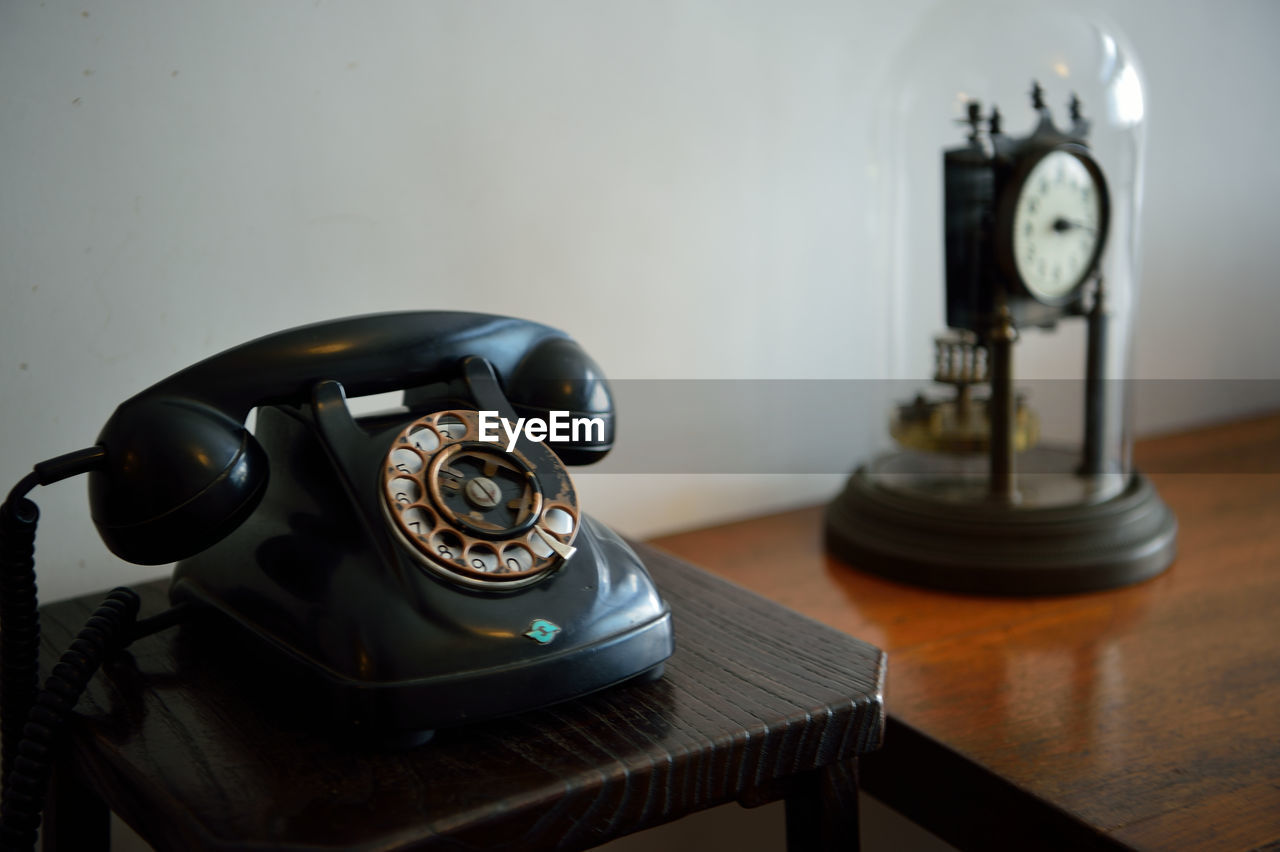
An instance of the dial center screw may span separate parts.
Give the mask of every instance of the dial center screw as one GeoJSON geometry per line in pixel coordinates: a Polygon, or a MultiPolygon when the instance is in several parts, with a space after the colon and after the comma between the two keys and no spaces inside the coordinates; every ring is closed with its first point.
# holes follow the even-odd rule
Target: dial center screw
{"type": "Polygon", "coordinates": [[[492,480],[483,476],[478,476],[467,481],[464,490],[465,495],[469,502],[481,509],[487,509],[495,507],[501,501],[501,492],[497,484],[492,480]]]}

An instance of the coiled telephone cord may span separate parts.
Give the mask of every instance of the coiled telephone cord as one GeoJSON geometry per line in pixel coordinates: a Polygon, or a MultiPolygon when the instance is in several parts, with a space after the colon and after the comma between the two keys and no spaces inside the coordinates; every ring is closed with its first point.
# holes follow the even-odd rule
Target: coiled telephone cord
{"type": "Polygon", "coordinates": [[[33,488],[82,471],[101,456],[96,448],[43,463],[16,485],[0,508],[0,700],[4,712],[0,724],[0,746],[3,750],[0,777],[3,787],[3,802],[0,806],[0,850],[7,852],[34,850],[55,753],[54,742],[81,694],[102,662],[143,632],[134,630],[139,604],[137,593],[120,587],[109,593],[47,678],[44,689],[37,692],[40,629],[34,567],[34,541],[39,512],[35,504],[24,495],[33,488]]]}
{"type": "Polygon", "coordinates": [[[103,660],[125,644],[139,608],[139,598],[133,590],[121,587],[109,592],[52,671],[29,711],[0,809],[0,851],[16,852],[34,849],[55,752],[54,744],[69,715],[103,660]]]}
{"type": "Polygon", "coordinates": [[[12,497],[0,506],[0,624],[4,628],[0,638],[0,698],[6,711],[0,721],[0,747],[3,757],[0,772],[0,789],[7,788],[28,710],[34,703],[38,690],[38,654],[40,631],[33,557],[36,525],[39,513],[35,503],[23,497],[12,497]]]}

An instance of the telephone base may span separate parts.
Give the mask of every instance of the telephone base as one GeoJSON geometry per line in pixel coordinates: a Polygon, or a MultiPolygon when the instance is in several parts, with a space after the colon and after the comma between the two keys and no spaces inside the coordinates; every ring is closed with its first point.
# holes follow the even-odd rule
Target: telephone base
{"type": "Polygon", "coordinates": [[[644,683],[655,682],[662,679],[665,673],[665,663],[658,663],[658,664],[634,676],[629,682],[640,683],[644,683]]]}
{"type": "MultiPolygon", "coordinates": [[[[184,621],[178,640],[180,665],[218,674],[221,683],[236,684],[274,724],[314,736],[345,740],[359,747],[394,751],[416,748],[432,741],[439,730],[540,709],[607,689],[659,681],[665,674],[665,658],[631,674],[627,668],[614,670],[617,681],[589,683],[586,677],[606,678],[611,675],[584,671],[569,659],[549,672],[513,661],[507,689],[490,681],[469,689],[467,682],[477,673],[460,671],[455,678],[438,678],[436,683],[361,683],[336,676],[313,661],[303,662],[270,641],[262,628],[239,623],[214,601],[196,601],[188,587],[175,596],[196,606],[184,621]],[[554,692],[567,685],[572,694],[554,692]]],[[[671,654],[669,616],[635,635],[618,637],[617,650],[623,651],[622,661],[633,664],[671,654]]],[[[585,667],[607,666],[609,661],[594,661],[585,667]]],[[[590,649],[578,648],[576,654],[592,656],[590,649]]]]}
{"type": "MultiPolygon", "coordinates": [[[[270,474],[259,507],[239,528],[210,548],[176,565],[170,596],[173,603],[189,602],[222,618],[214,646],[233,636],[245,639],[243,660],[272,674],[266,688],[278,701],[285,691],[312,696],[309,713],[316,721],[409,743],[422,732],[537,709],[621,683],[664,662],[673,652],[671,614],[638,555],[614,531],[581,512],[571,545],[526,583],[479,582],[423,558],[421,549],[389,521],[382,492],[389,451],[404,426],[370,428],[353,420],[336,383],[317,383],[311,407],[260,407],[255,435],[269,458],[270,474]]],[[[539,500],[558,494],[562,505],[573,506],[567,474],[553,464],[525,470],[539,500]]],[[[439,494],[415,505],[439,520],[451,504],[439,494]]],[[[441,543],[459,550],[456,530],[446,523],[441,543]]],[[[478,545],[484,553],[497,554],[489,538],[478,545]]],[[[455,520],[479,524],[470,511],[455,520]]],[[[499,469],[502,459],[488,455],[485,462],[499,469]]],[[[449,409],[444,413],[456,420],[467,412],[449,409]]]]}
{"type": "MultiPolygon", "coordinates": [[[[437,733],[437,729],[401,730],[353,726],[350,731],[355,739],[379,749],[396,751],[415,748],[431,742],[437,733]]],[[[659,663],[630,677],[615,686],[656,682],[664,676],[666,663],[659,663]]]]}
{"type": "Polygon", "coordinates": [[[333,561],[328,590],[316,586],[319,564],[296,561],[288,571],[278,563],[265,571],[252,557],[271,551],[260,546],[273,538],[253,523],[215,549],[180,564],[169,596],[174,603],[189,602],[206,615],[191,625],[202,646],[249,661],[263,672],[262,686],[277,704],[302,697],[320,724],[375,732],[374,739],[413,744],[426,731],[544,707],[638,678],[658,678],[673,648],[670,610],[657,594],[640,558],[613,531],[586,515],[578,552],[555,577],[538,587],[504,595],[485,595],[452,589],[418,569],[387,574],[407,584],[378,585],[376,572],[367,560],[333,561]],[[559,625],[562,631],[546,645],[522,633],[537,618],[559,625]],[[281,582],[298,570],[306,571],[310,585],[281,582]],[[349,599],[363,594],[359,607],[349,599]]]}

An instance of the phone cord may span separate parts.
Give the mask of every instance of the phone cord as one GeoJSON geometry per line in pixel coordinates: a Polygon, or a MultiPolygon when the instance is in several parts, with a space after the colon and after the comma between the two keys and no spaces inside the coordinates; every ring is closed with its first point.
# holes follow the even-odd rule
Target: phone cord
{"type": "Polygon", "coordinates": [[[3,754],[0,769],[0,789],[7,788],[27,714],[38,692],[38,656],[40,629],[34,568],[34,541],[39,512],[34,502],[22,497],[12,497],[0,506],[0,646],[0,701],[5,709],[0,724],[0,748],[3,754]]]}
{"type": "Polygon", "coordinates": [[[54,743],[67,718],[102,661],[131,642],[140,601],[133,589],[116,588],[107,595],[47,678],[44,689],[36,693],[40,631],[34,573],[34,540],[39,511],[33,502],[11,492],[10,499],[0,506],[0,609],[0,699],[4,708],[0,724],[3,752],[3,801],[0,805],[0,850],[7,852],[34,850],[54,756],[54,743]]]}

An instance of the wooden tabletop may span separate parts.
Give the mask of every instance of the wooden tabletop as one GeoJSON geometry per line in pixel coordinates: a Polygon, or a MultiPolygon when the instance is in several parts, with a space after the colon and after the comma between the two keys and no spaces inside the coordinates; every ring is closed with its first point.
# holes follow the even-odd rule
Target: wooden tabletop
{"type": "Polygon", "coordinates": [[[1134,454],[1180,522],[1177,560],[1165,574],[1132,588],[1052,598],[1014,599],[970,596],[913,588],[855,570],[826,555],[822,546],[822,506],[656,539],[653,544],[890,653],[886,704],[890,719],[884,749],[864,762],[864,787],[955,845],[984,849],[1104,848],[1248,850],[1280,848],[1280,415],[1139,442],[1134,454]]]}
{"type": "MultiPolygon", "coordinates": [[[[843,635],[645,546],[637,547],[672,611],[677,648],[661,680],[619,686],[544,710],[436,732],[434,740],[412,750],[394,751],[343,740],[288,709],[274,684],[255,681],[253,657],[235,657],[174,629],[139,640],[95,677],[75,713],[70,761],[63,774],[89,788],[158,849],[506,849],[582,849],[734,799],[754,805],[786,797],[789,840],[809,849],[857,830],[852,762],[881,742],[883,653],[862,641],[843,635]]],[[[43,610],[45,666],[81,627],[100,595],[52,604],[43,610]]],[[[51,821],[61,849],[88,849],[86,794],[78,787],[51,821]]],[[[144,616],[165,608],[166,583],[140,586],[144,616]]]]}

